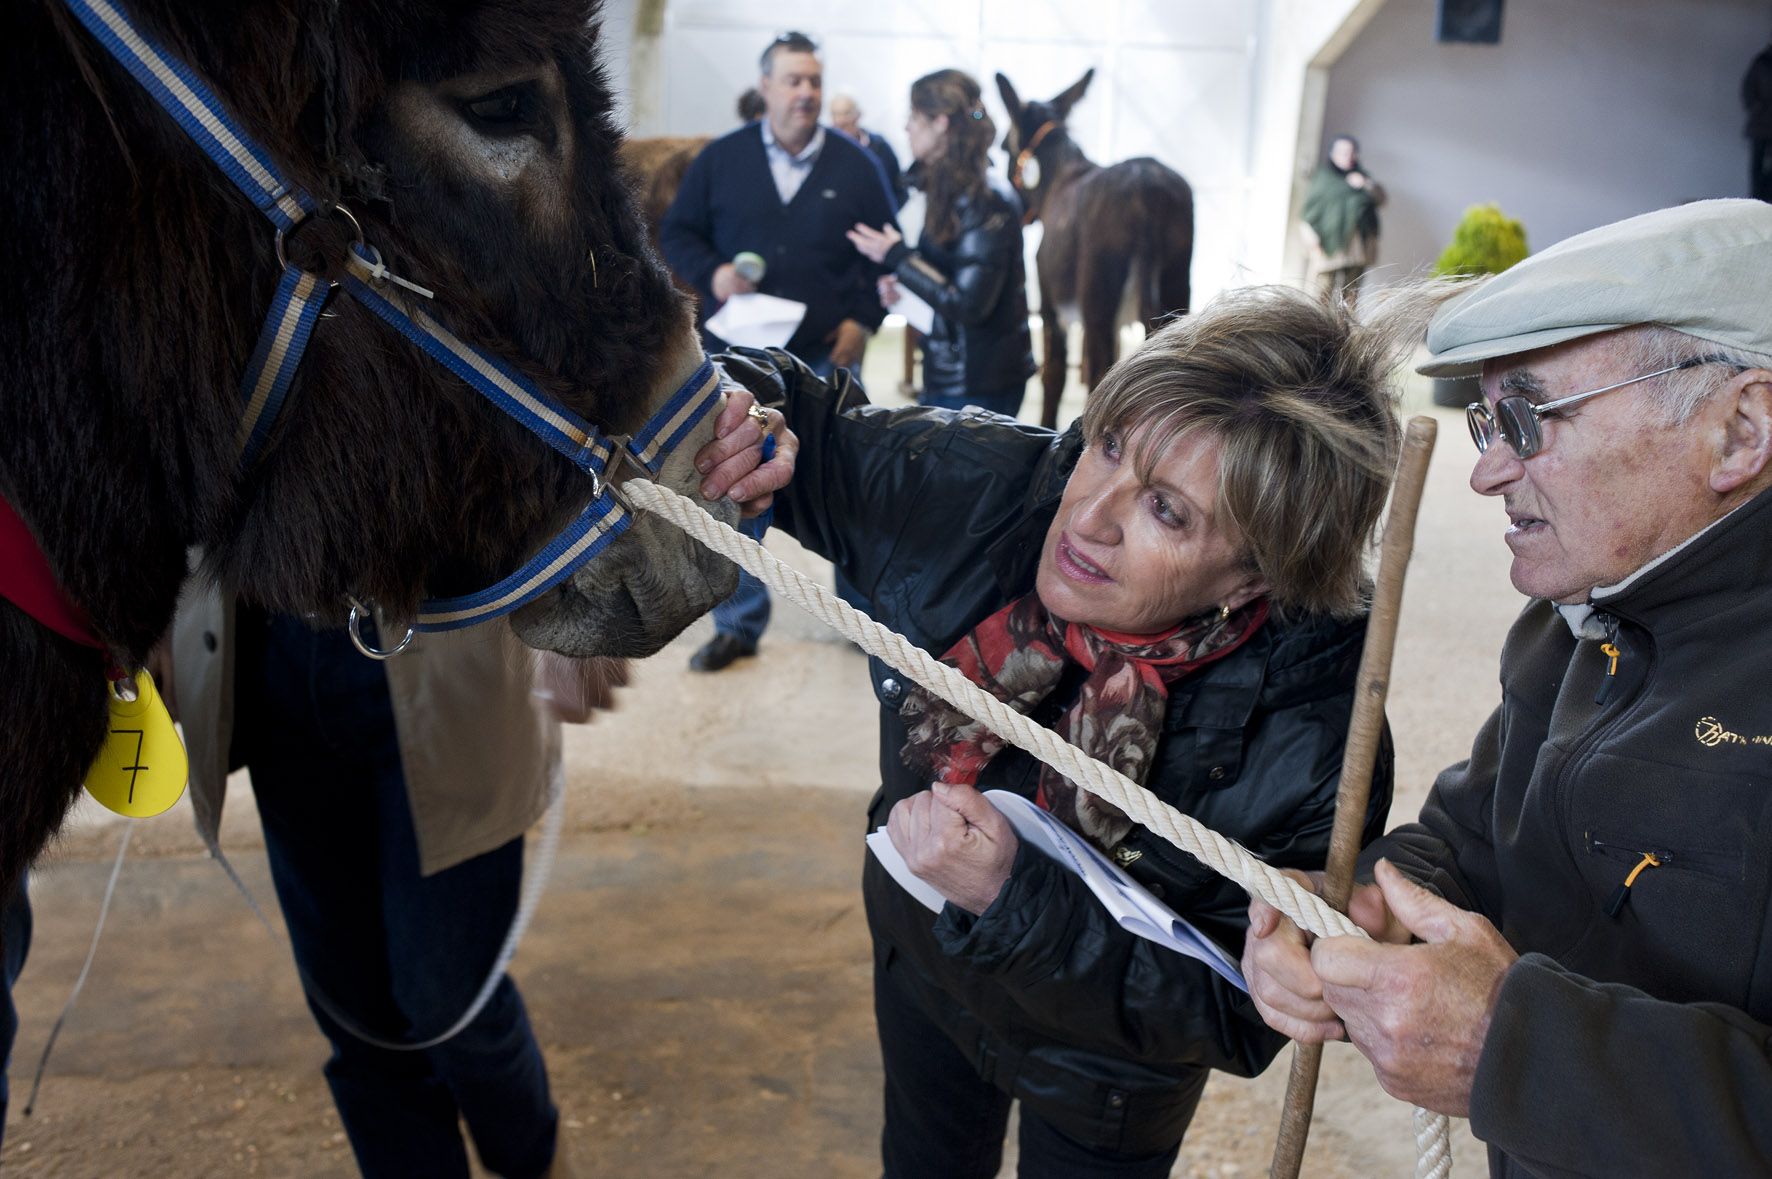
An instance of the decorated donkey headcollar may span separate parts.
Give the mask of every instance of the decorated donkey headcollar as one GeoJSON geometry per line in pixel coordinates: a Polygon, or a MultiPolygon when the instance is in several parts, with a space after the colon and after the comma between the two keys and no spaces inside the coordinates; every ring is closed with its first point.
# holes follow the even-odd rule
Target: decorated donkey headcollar
{"type": "MultiPolygon", "coordinates": [[[[326,301],[337,288],[360,303],[591,477],[591,502],[569,526],[512,575],[475,594],[423,601],[411,630],[438,631],[463,628],[510,613],[554,587],[608,547],[633,522],[629,510],[612,491],[608,468],[612,462],[628,462],[655,477],[665,457],[720,400],[721,382],[717,369],[706,360],[632,438],[612,438],[547,394],[505,361],[459,339],[418,304],[433,293],[390,272],[350,211],[338,203],[326,207],[285,180],[268,153],[237,124],[207,85],[186,65],[143,34],[115,0],[63,0],[69,9],[273,225],[281,278],[240,387],[244,408],[237,438],[242,470],[250,469],[263,450],[326,301]],[[343,219],[353,231],[342,282],[331,282],[288,261],[285,241],[322,212],[343,219]]],[[[351,620],[354,627],[362,607],[352,602],[351,620]]]]}
{"type": "MultiPolygon", "coordinates": [[[[1061,125],[1057,120],[1047,120],[1041,124],[1018,153],[1011,170],[1010,178],[1012,186],[1019,192],[1024,193],[1040,185],[1040,164],[1035,154],[1046,137],[1061,125]]],[[[1030,223],[1033,218],[1031,209],[1026,219],[1030,223]]]]}

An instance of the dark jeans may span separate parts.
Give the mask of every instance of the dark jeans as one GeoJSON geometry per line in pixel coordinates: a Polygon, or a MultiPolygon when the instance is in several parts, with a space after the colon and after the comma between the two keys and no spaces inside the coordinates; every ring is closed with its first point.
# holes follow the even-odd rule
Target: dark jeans
{"type": "MultiPolygon", "coordinates": [[[[733,636],[754,647],[767,628],[771,615],[771,604],[767,589],[762,582],[747,571],[741,569],[737,586],[732,594],[713,608],[712,614],[717,632],[733,636]]],[[[739,530],[753,539],[761,541],[768,524],[766,516],[740,522],[739,530]]],[[[835,370],[827,354],[821,357],[805,356],[801,358],[820,377],[829,378],[835,370]]],[[[859,362],[847,370],[859,381],[860,367],[859,362]]]]}
{"type": "Polygon", "coordinates": [[[1014,418],[1018,413],[1026,391],[1026,381],[1011,387],[956,396],[931,395],[925,390],[918,402],[923,405],[943,408],[960,409],[973,405],[1014,418]]]}
{"type": "Polygon", "coordinates": [[[424,1051],[396,1051],[365,1044],[333,1016],[384,1041],[413,1042],[439,1035],[467,1009],[495,961],[518,903],[522,869],[522,839],[430,876],[422,876],[384,669],[353,651],[343,630],[315,632],[300,620],[280,617],[255,627],[243,610],[238,683],[239,753],[250,767],[274,881],[311,1011],[334,1051],[323,1069],[360,1168],[369,1179],[391,1176],[462,1177],[470,1173],[458,1122],[465,1122],[484,1167],[512,1179],[540,1176],[552,1163],[558,1123],[541,1054],[516,987],[507,976],[475,1020],[453,1039],[424,1051]]]}
{"type": "MultiPolygon", "coordinates": [[[[875,966],[875,1012],[885,1074],[885,1124],[882,1136],[884,1179],[994,1179],[1000,1168],[1011,1097],[978,1074],[969,1060],[896,982],[891,971],[875,966]]],[[[1179,1154],[1180,1143],[1154,1155],[1128,1156],[1090,1146],[1061,1131],[1024,1105],[1020,1113],[1018,1175],[1022,1179],[1167,1179],[1179,1154]]]]}
{"type": "Polygon", "coordinates": [[[7,1077],[11,1053],[18,1027],[17,1013],[12,998],[12,988],[22,970],[29,948],[32,932],[32,917],[25,881],[22,877],[17,890],[6,902],[0,918],[0,956],[3,960],[3,991],[0,995],[0,1140],[3,1136],[9,1096],[7,1077]]]}

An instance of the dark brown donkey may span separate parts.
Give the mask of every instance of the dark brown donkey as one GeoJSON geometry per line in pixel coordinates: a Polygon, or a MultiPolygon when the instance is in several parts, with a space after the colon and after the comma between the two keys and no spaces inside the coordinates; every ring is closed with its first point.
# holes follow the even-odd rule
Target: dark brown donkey
{"type": "MultiPolygon", "coordinates": [[[[206,552],[206,572],[246,599],[340,624],[348,591],[408,618],[421,597],[474,591],[513,570],[588,501],[585,477],[352,300],[335,296],[308,349],[269,447],[252,471],[240,471],[234,437],[242,412],[238,387],[280,271],[266,221],[57,0],[15,0],[0,8],[0,273],[0,492],[32,530],[54,576],[119,662],[137,667],[171,621],[190,545],[206,552]]],[[[461,338],[500,355],[568,407],[612,433],[631,430],[702,361],[688,307],[655,257],[615,162],[619,133],[598,51],[594,0],[127,0],[142,29],[206,81],[238,124],[307,192],[345,202],[393,269],[438,291],[437,310],[461,338]]],[[[0,897],[59,824],[106,732],[106,655],[72,643],[0,600],[0,897]]],[[[730,591],[737,571],[648,517],[576,575],[511,618],[525,642],[574,654],[647,655],[730,591]]],[[[343,221],[327,216],[302,231],[298,249],[337,258],[343,221]]],[[[694,440],[668,462],[662,481],[692,492],[694,440]]]]}
{"type": "Polygon", "coordinates": [[[1011,179],[1024,201],[1028,222],[1042,220],[1045,231],[1036,255],[1044,342],[1042,423],[1055,427],[1059,402],[1066,381],[1068,325],[1080,320],[1083,327],[1082,379],[1091,390],[1117,358],[1117,327],[1136,318],[1151,331],[1160,319],[1189,310],[1194,207],[1192,189],[1182,176],[1154,159],[1142,156],[1103,168],[1089,160],[1066,131],[1065,119],[1091,83],[1093,69],[1049,102],[1022,102],[1009,79],[999,72],[995,78],[1010,118],[1003,146],[1012,161],[1011,179]]]}

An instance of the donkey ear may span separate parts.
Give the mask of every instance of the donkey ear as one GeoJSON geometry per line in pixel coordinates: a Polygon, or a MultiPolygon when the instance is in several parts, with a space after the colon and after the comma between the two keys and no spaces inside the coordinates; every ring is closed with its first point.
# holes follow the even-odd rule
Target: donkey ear
{"type": "Polygon", "coordinates": [[[1067,117],[1071,109],[1084,95],[1093,77],[1093,66],[1085,72],[1080,80],[1053,99],[1051,104],[1061,120],[1067,117]]]}
{"type": "Polygon", "coordinates": [[[1012,122],[1018,119],[1023,108],[1016,91],[1009,79],[1003,73],[997,72],[995,77],[1000,95],[1007,109],[1012,122]]]}

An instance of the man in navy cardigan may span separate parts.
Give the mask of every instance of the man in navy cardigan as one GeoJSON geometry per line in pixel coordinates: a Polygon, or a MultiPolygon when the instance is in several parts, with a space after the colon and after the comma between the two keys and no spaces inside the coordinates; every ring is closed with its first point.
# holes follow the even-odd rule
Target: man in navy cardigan
{"type": "MultiPolygon", "coordinates": [[[[857,223],[881,227],[895,220],[890,185],[873,155],[844,135],[821,128],[822,68],[814,41],[800,33],[787,33],[773,41],[763,53],[758,87],[767,108],[764,117],[709,144],[692,163],[660,225],[660,247],[673,272],[700,292],[703,319],[734,294],[758,291],[805,304],[807,314],[785,347],[824,376],[842,367],[857,373],[868,337],[885,316],[875,286],[884,271],[855,250],[845,233],[857,223]],[[733,259],[746,252],[760,255],[767,265],[759,282],[741,276],[733,259]]],[[[761,583],[743,573],[737,592],[714,610],[717,634],[690,662],[697,670],[716,671],[753,652],[769,618],[769,600],[761,583]]],[[[710,352],[725,345],[704,330],[710,352]]]]}

